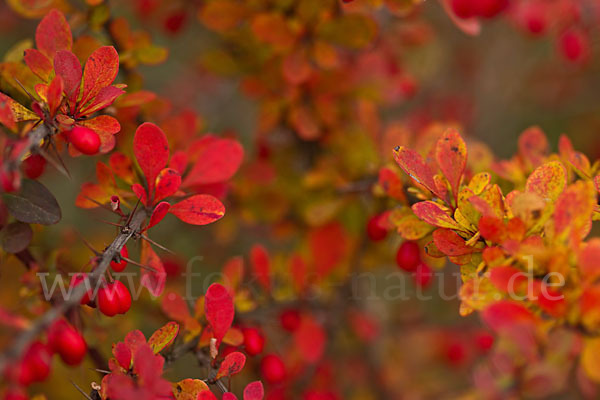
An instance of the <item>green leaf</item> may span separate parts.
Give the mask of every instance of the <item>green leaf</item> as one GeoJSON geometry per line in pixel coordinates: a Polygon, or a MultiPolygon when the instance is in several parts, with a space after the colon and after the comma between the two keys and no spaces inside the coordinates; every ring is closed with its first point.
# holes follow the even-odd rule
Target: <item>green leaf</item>
{"type": "Polygon", "coordinates": [[[61,218],[61,209],[52,193],[43,185],[36,181],[26,179],[23,180],[21,190],[17,193],[5,193],[2,198],[8,209],[9,213],[21,222],[48,225],[56,224],[61,218]]]}

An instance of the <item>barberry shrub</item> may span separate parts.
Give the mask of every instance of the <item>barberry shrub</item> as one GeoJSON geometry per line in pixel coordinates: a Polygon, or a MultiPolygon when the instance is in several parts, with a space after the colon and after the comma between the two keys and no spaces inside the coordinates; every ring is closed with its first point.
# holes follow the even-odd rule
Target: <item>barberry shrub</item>
{"type": "Polygon", "coordinates": [[[420,398],[597,398],[600,384],[600,239],[596,237],[600,183],[595,107],[598,6],[596,0],[252,0],[136,0],[128,2],[56,0],[10,0],[0,3],[0,288],[0,399],[187,400],[322,400],[420,398]]]}

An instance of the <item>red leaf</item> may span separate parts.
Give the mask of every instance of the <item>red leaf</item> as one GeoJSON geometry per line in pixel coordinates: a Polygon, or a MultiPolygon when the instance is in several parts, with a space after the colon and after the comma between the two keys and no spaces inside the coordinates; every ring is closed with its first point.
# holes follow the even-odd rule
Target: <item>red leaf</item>
{"type": "Polygon", "coordinates": [[[263,246],[259,245],[254,245],[250,252],[250,260],[254,275],[263,288],[270,293],[271,288],[270,273],[270,263],[269,256],[267,252],[263,246]]]}
{"type": "Polygon", "coordinates": [[[259,381],[255,381],[248,384],[245,388],[243,392],[243,400],[262,400],[264,396],[264,391],[263,384],[259,381]]]}
{"type": "Polygon", "coordinates": [[[231,392],[227,392],[223,394],[222,399],[223,400],[237,400],[237,397],[231,392]]]}
{"type": "Polygon", "coordinates": [[[531,127],[524,131],[519,138],[518,143],[519,155],[527,161],[530,167],[534,168],[542,164],[548,153],[549,146],[545,133],[538,127],[531,127]]]}
{"type": "Polygon", "coordinates": [[[70,103],[74,105],[76,103],[79,92],[82,75],[82,67],[77,57],[70,51],[61,50],[57,52],[54,58],[54,69],[57,75],[61,76],[64,82],[64,88],[70,103]]]}
{"type": "Polygon", "coordinates": [[[143,268],[140,280],[141,285],[147,288],[150,293],[155,297],[158,297],[164,290],[166,278],[166,273],[162,262],[156,253],[155,253],[150,244],[144,241],[142,244],[141,263],[153,269],[153,271],[143,268]]]}
{"type": "Polygon", "coordinates": [[[0,123],[12,130],[16,129],[16,122],[12,110],[10,106],[10,98],[4,94],[0,93],[0,123]]]}
{"type": "Polygon", "coordinates": [[[244,153],[242,147],[237,141],[229,139],[217,139],[209,142],[202,150],[199,154],[195,154],[196,162],[184,180],[183,185],[185,187],[209,184],[220,182],[230,179],[238,169],[242,161],[244,153]]]}
{"type": "Polygon", "coordinates": [[[349,242],[347,233],[338,222],[333,222],[312,230],[309,234],[309,243],[316,274],[321,278],[325,277],[336,267],[340,264],[349,249],[349,242]]]}
{"type": "Polygon", "coordinates": [[[143,205],[147,205],[147,196],[146,191],[143,186],[137,183],[136,183],[131,186],[132,190],[143,205]]]}
{"type": "Polygon", "coordinates": [[[52,10],[41,20],[37,27],[35,37],[37,48],[51,60],[52,60],[56,52],[60,50],[71,50],[72,44],[72,36],[70,28],[63,14],[56,10],[52,10]]]}
{"type": "Polygon", "coordinates": [[[307,362],[312,363],[318,362],[321,358],[325,349],[326,339],[326,335],[321,325],[316,322],[313,317],[307,316],[302,319],[300,326],[294,335],[294,343],[302,359],[307,362]]]}
{"type": "Polygon", "coordinates": [[[229,259],[223,267],[222,272],[223,277],[222,279],[223,285],[227,287],[231,291],[229,292],[233,294],[241,281],[242,281],[244,274],[244,261],[242,257],[238,256],[229,259]]]}
{"type": "Polygon", "coordinates": [[[208,289],[205,298],[205,305],[204,303],[206,317],[212,329],[214,337],[217,339],[217,346],[230,328],[234,317],[234,310],[233,301],[231,296],[226,288],[218,283],[213,283],[208,289]]]}
{"type": "Polygon", "coordinates": [[[132,182],[134,175],[132,165],[130,158],[119,152],[113,152],[110,157],[109,162],[110,167],[116,176],[122,179],[126,182],[132,182]]]}
{"type": "Polygon", "coordinates": [[[223,217],[225,209],[222,203],[213,196],[200,194],[190,197],[172,206],[169,211],[171,213],[184,222],[194,225],[205,225],[213,222],[223,217]]]}
{"type": "Polygon", "coordinates": [[[456,130],[452,129],[448,129],[444,133],[442,137],[437,141],[435,153],[437,162],[440,169],[450,184],[453,193],[456,198],[461,180],[466,166],[467,156],[467,150],[465,142],[456,130]]]}
{"type": "Polygon", "coordinates": [[[116,98],[126,92],[120,88],[113,86],[108,86],[101,89],[98,93],[88,105],[81,108],[78,115],[80,116],[84,116],[92,114],[97,111],[105,108],[111,105],[116,99],[116,98]]]}
{"type": "Polygon", "coordinates": [[[473,253],[478,250],[465,244],[465,240],[454,231],[450,229],[441,228],[433,231],[433,239],[437,248],[445,254],[449,256],[460,256],[473,253]]]}
{"type": "Polygon", "coordinates": [[[63,96],[62,97],[63,89],[63,79],[59,76],[55,76],[54,78],[48,87],[47,98],[47,102],[50,115],[54,116],[62,102],[63,96]]]}
{"type": "Polygon", "coordinates": [[[489,306],[483,311],[482,316],[483,320],[494,330],[497,331],[509,328],[514,325],[527,325],[534,324],[537,320],[535,316],[526,308],[521,304],[509,300],[505,300],[493,304],[489,306]]]}
{"type": "Polygon", "coordinates": [[[425,163],[420,155],[415,151],[401,146],[394,150],[394,159],[403,170],[417,183],[423,186],[431,192],[442,198],[443,196],[439,194],[434,179],[434,174],[430,167],[425,163]]]}
{"type": "Polygon", "coordinates": [[[169,210],[170,206],[171,205],[167,202],[160,202],[154,209],[150,218],[148,225],[144,230],[145,231],[151,228],[159,223],[165,217],[169,210]]]}
{"type": "Polygon", "coordinates": [[[188,306],[184,299],[177,293],[172,292],[164,296],[162,300],[161,307],[163,311],[168,317],[176,320],[180,322],[184,322],[190,318],[191,316],[188,306]]]}
{"type": "Polygon", "coordinates": [[[112,353],[115,358],[121,367],[127,370],[131,367],[132,357],[132,353],[129,347],[123,342],[120,342],[113,346],[112,353]]]}
{"type": "Polygon", "coordinates": [[[215,379],[218,379],[224,377],[229,377],[234,375],[238,373],[242,370],[244,366],[246,361],[246,357],[242,353],[238,352],[232,352],[226,356],[220,366],[215,379]]]}
{"type": "Polygon", "coordinates": [[[160,171],[166,166],[169,156],[169,147],[166,136],[162,130],[157,126],[151,123],[144,123],[137,128],[134,139],[133,145],[133,149],[135,157],[146,178],[149,192],[152,195],[156,178],[160,171]]]}
{"type": "Polygon", "coordinates": [[[110,85],[114,80],[118,74],[119,62],[119,57],[117,51],[111,46],[104,46],[97,49],[91,54],[86,63],[83,75],[83,83],[82,96],[80,104],[85,105],[99,93],[101,89],[110,85]]]}
{"type": "Polygon", "coordinates": [[[124,342],[131,351],[134,354],[141,345],[146,344],[146,339],[142,332],[138,330],[134,330],[129,332],[125,337],[124,342]]]}
{"type": "Polygon", "coordinates": [[[45,82],[49,81],[52,70],[52,64],[49,58],[47,57],[41,52],[35,49],[26,49],[24,55],[24,60],[27,65],[35,75],[36,75],[45,82]]]}
{"type": "Polygon", "coordinates": [[[207,390],[200,392],[198,395],[197,400],[218,400],[216,396],[209,390],[207,390]]]}
{"type": "Polygon", "coordinates": [[[157,202],[174,194],[175,194],[181,185],[181,177],[179,173],[175,170],[170,168],[162,169],[156,179],[156,188],[154,198],[154,202],[157,202]]]}

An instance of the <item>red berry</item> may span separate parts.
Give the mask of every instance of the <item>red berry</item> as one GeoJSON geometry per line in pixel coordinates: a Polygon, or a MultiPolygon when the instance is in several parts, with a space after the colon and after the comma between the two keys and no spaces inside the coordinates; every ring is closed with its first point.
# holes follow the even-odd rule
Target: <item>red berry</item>
{"type": "Polygon", "coordinates": [[[566,31],[559,37],[559,49],[566,60],[573,62],[579,62],[584,61],[589,53],[590,44],[589,39],[585,32],[579,29],[574,28],[566,31]]]}
{"type": "Polygon", "coordinates": [[[97,154],[100,148],[101,142],[99,135],[94,131],[86,127],[79,126],[75,126],[67,135],[69,140],[77,150],[84,154],[88,155],[92,155],[97,154]]]}
{"type": "Polygon", "coordinates": [[[273,384],[282,382],[286,377],[287,373],[286,368],[282,360],[276,355],[271,354],[264,357],[261,362],[261,372],[266,381],[273,384]]]}
{"type": "Polygon", "coordinates": [[[3,400],[28,400],[28,398],[26,394],[23,390],[14,388],[15,389],[10,389],[5,392],[3,398],[3,400]]]}
{"type": "Polygon", "coordinates": [[[481,351],[486,352],[492,348],[494,341],[494,337],[490,334],[486,332],[481,332],[476,335],[475,339],[477,346],[481,351]]]}
{"type": "Polygon", "coordinates": [[[368,220],[367,227],[367,234],[370,240],[375,241],[380,241],[384,239],[387,235],[387,230],[381,225],[382,215],[378,214],[373,216],[368,220]]]}
{"type": "Polygon", "coordinates": [[[421,260],[420,255],[420,250],[419,246],[416,242],[408,241],[404,241],[400,246],[397,253],[396,258],[397,265],[402,269],[409,272],[414,271],[421,260]]]}
{"type": "Polygon", "coordinates": [[[31,179],[35,179],[42,175],[44,171],[46,163],[46,159],[42,156],[38,154],[32,154],[23,161],[22,165],[23,171],[27,177],[31,179]]]}
{"type": "MultiPolygon", "coordinates": [[[[73,275],[70,282],[70,288],[74,288],[81,284],[90,285],[89,281],[86,283],[86,274],[82,273],[78,273],[73,275]]],[[[80,300],[80,304],[83,305],[96,306],[92,300],[93,293],[93,289],[90,287],[89,289],[80,300]]]]}
{"type": "Polygon", "coordinates": [[[283,329],[289,332],[293,332],[297,330],[300,326],[301,320],[300,311],[293,309],[287,309],[282,311],[280,315],[280,322],[283,329]]]}
{"type": "Polygon", "coordinates": [[[258,329],[254,328],[247,328],[243,330],[244,338],[244,344],[247,355],[254,356],[259,354],[264,350],[265,339],[262,333],[258,329]]]}
{"type": "Polygon", "coordinates": [[[132,298],[130,293],[128,289],[123,283],[119,281],[115,281],[113,284],[113,289],[117,297],[119,304],[119,314],[125,314],[131,307],[132,302],[132,298]]]}
{"type": "Polygon", "coordinates": [[[164,22],[164,26],[167,31],[172,34],[178,33],[183,27],[186,20],[186,13],[182,11],[178,11],[173,13],[166,18],[164,22]]]}
{"type": "Polygon", "coordinates": [[[508,4],[508,0],[476,0],[474,6],[475,4],[475,12],[478,16],[486,18],[492,18],[496,16],[507,8],[508,4]]]}
{"type": "MultiPolygon", "coordinates": [[[[111,261],[110,265],[114,272],[122,272],[125,268],[128,262],[122,259],[121,260],[120,262],[111,261]]],[[[121,257],[129,258],[129,256],[128,251],[126,246],[125,246],[121,249],[120,253],[121,257]]]]}
{"type": "Polygon", "coordinates": [[[426,264],[421,262],[419,263],[414,272],[415,284],[420,287],[424,288],[428,287],[433,279],[433,272],[431,268],[426,264]]]}
{"type": "Polygon", "coordinates": [[[20,364],[18,379],[19,383],[26,386],[35,382],[42,382],[48,377],[50,373],[51,355],[47,346],[40,342],[37,341],[32,343],[26,352],[20,364]]]}
{"type": "Polygon", "coordinates": [[[476,2],[481,0],[451,0],[450,4],[454,14],[460,18],[467,19],[476,16],[476,2]]]}
{"type": "Polygon", "coordinates": [[[547,19],[544,7],[540,4],[536,3],[530,3],[524,7],[522,14],[522,22],[525,27],[531,34],[536,35],[540,35],[544,33],[547,27],[547,19]]]}
{"type": "Polygon", "coordinates": [[[8,170],[3,167],[0,171],[0,182],[3,191],[8,193],[16,191],[20,189],[20,175],[18,171],[14,170],[8,170]]]}
{"type": "Polygon", "coordinates": [[[453,343],[449,344],[446,350],[446,355],[447,359],[451,364],[456,365],[461,365],[466,358],[466,352],[463,344],[458,342],[453,343]]]}
{"type": "Polygon", "coordinates": [[[111,284],[107,284],[99,289],[97,295],[97,304],[100,311],[105,315],[110,317],[116,315],[121,312],[121,307],[120,300],[116,293],[111,284]]]}
{"type": "Polygon", "coordinates": [[[72,366],[79,365],[87,353],[87,345],[82,335],[73,327],[63,320],[58,320],[49,328],[48,338],[49,344],[53,351],[59,355],[65,364],[72,366]]]}

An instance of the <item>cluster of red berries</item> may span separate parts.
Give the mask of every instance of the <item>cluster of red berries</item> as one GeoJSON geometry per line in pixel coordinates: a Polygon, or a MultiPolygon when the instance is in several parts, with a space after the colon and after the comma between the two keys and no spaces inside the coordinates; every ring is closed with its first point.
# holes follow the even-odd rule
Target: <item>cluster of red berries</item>
{"type": "Polygon", "coordinates": [[[398,249],[396,256],[396,262],[399,268],[407,272],[411,273],[416,285],[420,287],[425,288],[430,285],[433,279],[433,270],[424,262],[422,260],[420,252],[420,247],[416,242],[410,241],[404,241],[398,249]]]}
{"type": "Polygon", "coordinates": [[[15,366],[7,368],[4,372],[5,378],[18,386],[11,388],[4,393],[4,400],[26,400],[27,398],[24,388],[36,382],[42,382],[46,380],[50,374],[51,368],[52,355],[57,354],[66,365],[75,366],[81,363],[87,352],[87,345],[82,335],[74,327],[64,320],[58,320],[51,325],[47,333],[47,345],[38,340],[30,344],[19,363],[15,366]]]}
{"type": "MultiPolygon", "coordinates": [[[[112,282],[103,282],[97,292],[97,296],[93,298],[94,288],[89,287],[87,292],[81,299],[81,304],[92,307],[96,307],[105,315],[111,317],[120,314],[124,314],[130,309],[132,302],[132,298],[129,289],[121,282],[116,280],[112,282]]],[[[128,258],[128,249],[124,246],[120,253],[122,258],[118,261],[113,261],[109,264],[114,272],[122,272],[125,268],[127,264],[124,258],[128,258]]],[[[73,288],[81,284],[87,284],[85,274],[77,274],[72,277],[70,285],[73,288]]]]}

